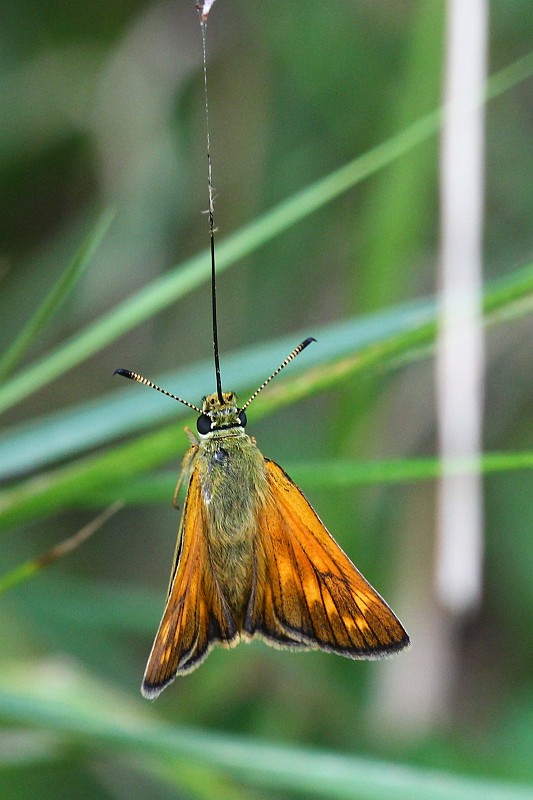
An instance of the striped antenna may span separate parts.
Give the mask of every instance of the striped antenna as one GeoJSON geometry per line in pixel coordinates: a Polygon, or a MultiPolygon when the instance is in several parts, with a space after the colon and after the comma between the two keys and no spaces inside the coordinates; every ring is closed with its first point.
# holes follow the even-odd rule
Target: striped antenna
{"type": "Polygon", "coordinates": [[[284,360],[280,365],[258,388],[241,408],[240,411],[244,411],[257,396],[270,382],[273,378],[277,376],[282,369],[286,366],[300,353],[311,343],[317,341],[313,337],[309,337],[298,345],[284,360]]]}
{"type": "Polygon", "coordinates": [[[147,379],[141,375],[126,369],[116,369],[113,374],[118,374],[129,379],[140,383],[154,389],[194,410],[200,414],[202,414],[202,410],[196,406],[185,400],[161,388],[148,379],[147,379]]]}

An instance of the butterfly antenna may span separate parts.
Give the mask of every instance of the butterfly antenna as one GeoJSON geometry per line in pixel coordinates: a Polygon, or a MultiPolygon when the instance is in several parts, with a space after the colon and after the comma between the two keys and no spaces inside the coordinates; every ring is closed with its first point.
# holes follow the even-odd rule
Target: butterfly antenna
{"type": "Polygon", "coordinates": [[[212,175],[212,165],[210,151],[210,137],[209,116],[206,49],[207,15],[202,13],[202,7],[197,6],[202,34],[204,86],[207,154],[208,170],[208,185],[209,205],[208,210],[211,260],[211,290],[212,312],[213,342],[217,395],[221,405],[224,401],[222,391],[219,357],[216,288],[215,249],[215,234],[214,205],[212,175]]]}
{"type": "Polygon", "coordinates": [[[202,410],[196,406],[185,400],[161,388],[148,379],[139,374],[126,369],[116,369],[114,373],[152,388],[165,395],[177,401],[201,414],[202,410]]]}
{"type": "Polygon", "coordinates": [[[308,337],[295,348],[284,360],[280,365],[258,388],[245,403],[240,410],[241,411],[247,408],[250,404],[257,396],[270,382],[273,378],[277,376],[282,369],[286,366],[311,343],[316,341],[316,339],[312,337],[308,337]]]}

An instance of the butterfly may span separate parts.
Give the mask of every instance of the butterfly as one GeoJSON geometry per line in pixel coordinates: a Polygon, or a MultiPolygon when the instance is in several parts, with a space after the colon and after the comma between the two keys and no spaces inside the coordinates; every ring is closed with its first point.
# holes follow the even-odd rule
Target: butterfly
{"type": "Polygon", "coordinates": [[[202,33],[207,144],[211,278],[211,295],[216,392],[203,398],[201,408],[164,390],[137,373],[120,368],[114,372],[155,389],[197,411],[197,436],[186,429],[192,445],[185,456],[174,496],[175,507],[181,485],[187,488],[165,607],[146,668],[141,691],[146,698],[154,699],[177,675],[186,674],[198,667],[216,644],[230,649],[240,642],[258,638],[275,647],[296,650],[324,650],[355,659],[372,659],[392,654],[410,644],[408,636],[398,618],[338,546],[304,496],[279,465],[263,457],[254,439],[246,433],[246,408],[270,381],[313,341],[312,336],[299,344],[241,407],[234,392],[223,392],[219,363],[216,288],[214,207],[207,88],[206,38],[207,18],[212,2],[197,5],[202,33]]]}
{"type": "MultiPolygon", "coordinates": [[[[309,338],[299,345],[241,408],[234,393],[221,391],[204,397],[197,421],[197,435],[186,429],[192,444],[185,457],[173,500],[176,507],[180,487],[185,484],[186,494],[164,612],[148,661],[142,686],[142,695],[153,700],[178,675],[189,673],[201,664],[215,644],[227,648],[257,638],[274,647],[295,650],[324,650],[354,659],[374,659],[392,654],[409,645],[409,638],[398,618],[336,543],[298,487],[278,464],[264,457],[252,437],[246,433],[246,407],[279,370],[285,366],[313,340],[309,338]]],[[[152,382],[129,370],[116,370],[120,374],[164,392],[152,382]]]]}

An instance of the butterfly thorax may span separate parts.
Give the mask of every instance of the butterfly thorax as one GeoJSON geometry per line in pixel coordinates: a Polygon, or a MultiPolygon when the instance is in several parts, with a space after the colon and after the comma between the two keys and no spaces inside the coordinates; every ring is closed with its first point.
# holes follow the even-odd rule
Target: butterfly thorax
{"type": "Polygon", "coordinates": [[[201,485],[208,553],[211,562],[212,573],[237,621],[241,619],[250,596],[255,557],[254,553],[255,533],[257,526],[257,512],[263,503],[267,488],[265,462],[253,439],[247,435],[241,423],[235,395],[231,393],[224,393],[225,404],[220,404],[215,394],[204,398],[202,410],[211,420],[212,430],[201,435],[193,465],[198,471],[201,485]]]}

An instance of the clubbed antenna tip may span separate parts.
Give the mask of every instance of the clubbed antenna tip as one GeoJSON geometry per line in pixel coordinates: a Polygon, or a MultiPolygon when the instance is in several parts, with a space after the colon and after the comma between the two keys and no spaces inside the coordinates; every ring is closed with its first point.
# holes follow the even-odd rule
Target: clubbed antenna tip
{"type": "Polygon", "coordinates": [[[120,368],[115,370],[113,374],[118,374],[129,379],[140,383],[154,389],[171,398],[194,410],[200,414],[202,413],[201,409],[187,401],[161,388],[150,380],[135,372],[125,369],[120,368]]]}
{"type": "Polygon", "coordinates": [[[295,348],[284,360],[280,365],[258,388],[241,408],[241,411],[245,410],[257,396],[270,382],[273,378],[277,376],[282,369],[286,366],[310,344],[317,341],[314,337],[308,337],[295,348]]]}

